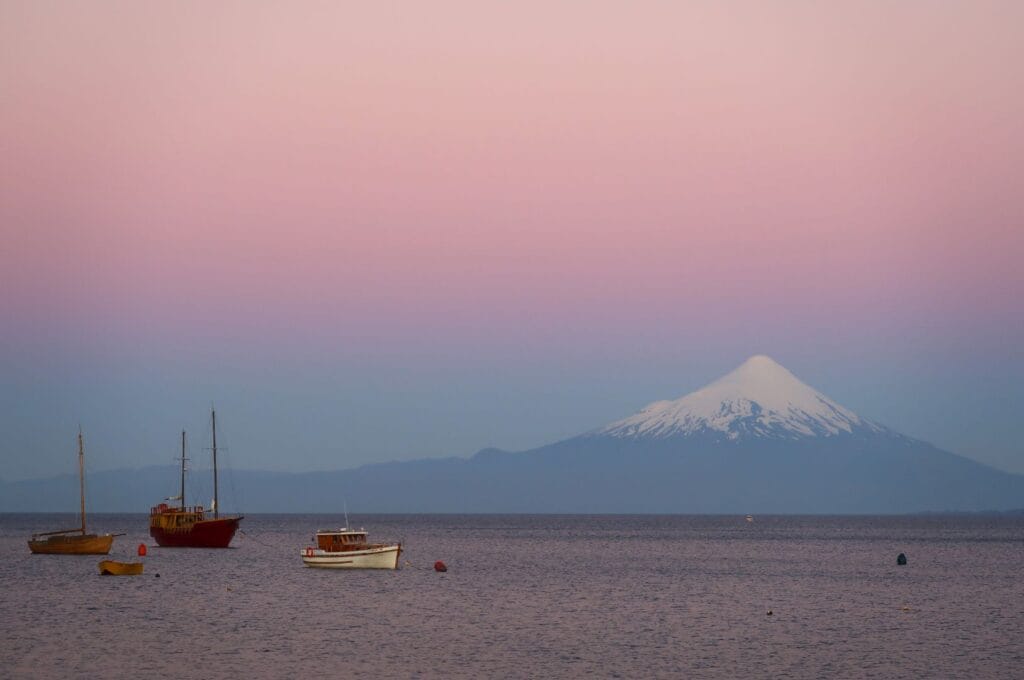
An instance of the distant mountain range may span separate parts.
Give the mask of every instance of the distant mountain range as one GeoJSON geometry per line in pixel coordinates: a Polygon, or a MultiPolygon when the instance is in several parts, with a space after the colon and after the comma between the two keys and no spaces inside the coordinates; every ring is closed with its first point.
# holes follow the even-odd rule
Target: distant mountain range
{"type": "MultiPolygon", "coordinates": [[[[235,497],[242,512],[341,512],[346,501],[349,509],[357,512],[530,513],[877,513],[1000,511],[1024,507],[1024,476],[1003,472],[903,435],[861,417],[808,386],[767,356],[754,356],[720,380],[677,400],[654,402],[632,416],[563,441],[520,453],[487,448],[468,458],[431,459],[370,465],[348,470],[296,474],[236,471],[231,476],[235,494],[222,492],[222,499],[235,497]]],[[[88,479],[91,511],[144,512],[162,498],[176,493],[174,467],[93,473],[88,479]]],[[[75,511],[78,479],[67,477],[0,483],[0,511],[75,511]]]]}

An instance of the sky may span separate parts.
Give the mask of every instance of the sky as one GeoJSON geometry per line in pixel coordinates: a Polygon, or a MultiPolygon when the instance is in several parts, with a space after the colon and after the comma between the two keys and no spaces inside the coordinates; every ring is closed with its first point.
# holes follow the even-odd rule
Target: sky
{"type": "Polygon", "coordinates": [[[467,455],[488,446],[518,451],[566,438],[699,388],[757,353],[768,354],[809,384],[865,417],[1000,469],[1024,473],[1020,428],[1024,396],[1024,3],[977,0],[958,2],[538,2],[66,2],[0,0],[0,478],[11,480],[74,472],[76,428],[84,430],[90,470],[172,464],[183,427],[203,446],[211,403],[218,407],[219,438],[235,467],[295,471],[344,468],[376,461],[467,455]]]}

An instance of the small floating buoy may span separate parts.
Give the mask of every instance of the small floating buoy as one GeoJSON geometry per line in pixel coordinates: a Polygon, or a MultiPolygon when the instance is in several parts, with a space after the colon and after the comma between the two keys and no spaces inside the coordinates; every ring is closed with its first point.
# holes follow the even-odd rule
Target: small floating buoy
{"type": "Polygon", "coordinates": [[[160,578],[160,574],[158,572],[156,575],[155,573],[155,578],[160,578]]]}
{"type": "Polygon", "coordinates": [[[773,615],[773,611],[769,609],[766,614],[767,616],[771,616],[773,615]]]}
{"type": "Polygon", "coordinates": [[[904,553],[900,553],[897,557],[897,564],[902,566],[907,564],[907,559],[905,554],[904,553]]]}
{"type": "Polygon", "coordinates": [[[145,544],[141,542],[138,546],[137,551],[138,556],[142,557],[147,555],[147,549],[145,544]]]}
{"type": "Polygon", "coordinates": [[[447,567],[444,562],[439,560],[434,563],[434,567],[435,571],[440,572],[447,572],[447,567]]]}

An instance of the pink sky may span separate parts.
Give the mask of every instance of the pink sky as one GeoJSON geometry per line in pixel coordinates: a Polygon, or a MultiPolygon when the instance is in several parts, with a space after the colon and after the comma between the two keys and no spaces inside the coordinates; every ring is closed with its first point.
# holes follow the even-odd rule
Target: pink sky
{"type": "Polygon", "coordinates": [[[532,357],[585,350],[588,336],[630,352],[629,329],[644,329],[671,344],[683,333],[698,347],[747,333],[782,342],[797,328],[835,348],[873,338],[879,347],[901,343],[993,349],[1023,342],[1024,144],[1024,4],[1017,2],[586,2],[292,3],[1,2],[0,10],[0,307],[10,348],[75,345],[98,351],[146,343],[172,355],[247,339],[272,355],[278,347],[412,350],[426,340],[438,346],[526,345],[532,357]]]}

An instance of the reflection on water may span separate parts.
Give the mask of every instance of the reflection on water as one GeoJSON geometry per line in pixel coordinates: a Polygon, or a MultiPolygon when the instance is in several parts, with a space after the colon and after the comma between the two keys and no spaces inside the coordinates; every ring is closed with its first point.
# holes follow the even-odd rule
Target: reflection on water
{"type": "Polygon", "coordinates": [[[129,532],[116,540],[111,559],[133,560],[140,541],[150,545],[144,577],[99,577],[96,557],[32,556],[25,542],[30,533],[61,524],[59,516],[0,515],[0,677],[279,677],[296,674],[479,677],[594,675],[600,677],[1020,677],[1024,656],[1024,519],[1004,517],[755,517],[734,517],[378,516],[352,517],[374,539],[404,541],[403,570],[337,572],[304,568],[298,553],[317,527],[342,524],[340,517],[248,515],[230,550],[162,549],[151,545],[145,515],[91,515],[93,531],[129,532]],[[440,575],[431,568],[435,560],[445,560],[449,571],[440,575]],[[895,564],[900,551],[908,555],[908,566],[895,564]]]}

